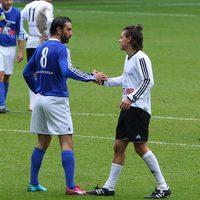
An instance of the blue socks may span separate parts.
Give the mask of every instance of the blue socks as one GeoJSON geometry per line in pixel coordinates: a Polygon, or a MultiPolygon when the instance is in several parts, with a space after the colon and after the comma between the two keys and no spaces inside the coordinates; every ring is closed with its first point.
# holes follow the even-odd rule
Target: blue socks
{"type": "Polygon", "coordinates": [[[39,184],[38,177],[39,171],[42,163],[43,157],[45,153],[46,152],[37,148],[34,148],[31,159],[31,167],[30,182],[31,185],[36,186],[39,184]]]}
{"type": "MultiPolygon", "coordinates": [[[[68,188],[73,189],[76,187],[74,180],[74,169],[75,167],[74,154],[72,150],[66,150],[62,151],[62,165],[64,169],[65,174],[66,184],[68,188]]],[[[30,183],[31,185],[36,186],[39,184],[38,176],[39,172],[42,162],[45,151],[41,150],[37,148],[34,148],[31,158],[31,166],[30,183]]]]}
{"type": "Polygon", "coordinates": [[[72,150],[64,150],[62,153],[62,165],[64,169],[65,172],[66,184],[68,188],[73,189],[76,187],[74,180],[74,169],[75,167],[74,154],[72,150]]]}
{"type": "Polygon", "coordinates": [[[8,91],[9,86],[9,82],[5,83],[4,84],[5,92],[4,96],[4,100],[6,103],[6,99],[8,91]]]}
{"type": "Polygon", "coordinates": [[[5,105],[6,98],[8,91],[9,83],[0,82],[0,106],[5,106],[6,104],[5,105]]]}
{"type": "Polygon", "coordinates": [[[5,106],[5,87],[3,82],[0,82],[0,106],[5,106]]]}

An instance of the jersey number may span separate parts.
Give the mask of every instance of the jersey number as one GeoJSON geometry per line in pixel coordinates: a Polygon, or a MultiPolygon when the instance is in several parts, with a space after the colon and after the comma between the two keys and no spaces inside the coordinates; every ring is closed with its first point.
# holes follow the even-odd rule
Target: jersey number
{"type": "Polygon", "coordinates": [[[40,64],[42,68],[46,68],[47,62],[47,61],[48,47],[45,47],[42,51],[42,55],[40,59],[40,64]]]}
{"type": "Polygon", "coordinates": [[[29,14],[29,20],[27,21],[32,21],[33,23],[35,16],[35,12],[36,8],[30,8],[28,12],[29,14]]]}

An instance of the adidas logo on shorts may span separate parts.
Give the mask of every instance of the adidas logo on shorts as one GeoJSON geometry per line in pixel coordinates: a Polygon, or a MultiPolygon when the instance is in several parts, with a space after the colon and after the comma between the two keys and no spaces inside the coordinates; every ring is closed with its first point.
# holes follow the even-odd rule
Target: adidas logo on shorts
{"type": "Polygon", "coordinates": [[[138,135],[134,138],[137,139],[141,139],[141,137],[142,136],[138,135]]]}

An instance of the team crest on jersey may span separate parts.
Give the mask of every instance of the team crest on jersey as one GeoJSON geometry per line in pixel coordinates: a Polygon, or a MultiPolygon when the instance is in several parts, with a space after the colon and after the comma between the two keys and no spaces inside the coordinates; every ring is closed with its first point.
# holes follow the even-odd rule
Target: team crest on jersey
{"type": "Polygon", "coordinates": [[[130,94],[134,92],[134,89],[132,88],[123,88],[123,94],[126,95],[130,94]]]}
{"type": "Polygon", "coordinates": [[[1,12],[0,17],[0,21],[1,21],[5,20],[5,16],[4,12],[1,12]]]}
{"type": "Polygon", "coordinates": [[[3,33],[9,35],[10,29],[11,31],[10,24],[11,23],[6,23],[5,27],[3,29],[3,33]]]}
{"type": "Polygon", "coordinates": [[[11,24],[12,23],[7,22],[9,23],[5,23],[7,24],[2,28],[0,26],[0,35],[9,35],[11,37],[15,37],[16,33],[16,31],[11,30],[11,26],[10,28],[11,24]]]}

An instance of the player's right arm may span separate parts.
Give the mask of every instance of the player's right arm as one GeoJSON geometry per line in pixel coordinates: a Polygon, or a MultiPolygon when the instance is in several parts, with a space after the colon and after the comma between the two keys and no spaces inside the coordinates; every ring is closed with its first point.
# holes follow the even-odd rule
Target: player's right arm
{"type": "Polygon", "coordinates": [[[104,86],[109,86],[107,87],[114,86],[121,86],[122,85],[123,77],[122,75],[117,77],[111,78],[110,78],[106,81],[104,81],[104,86]]]}

